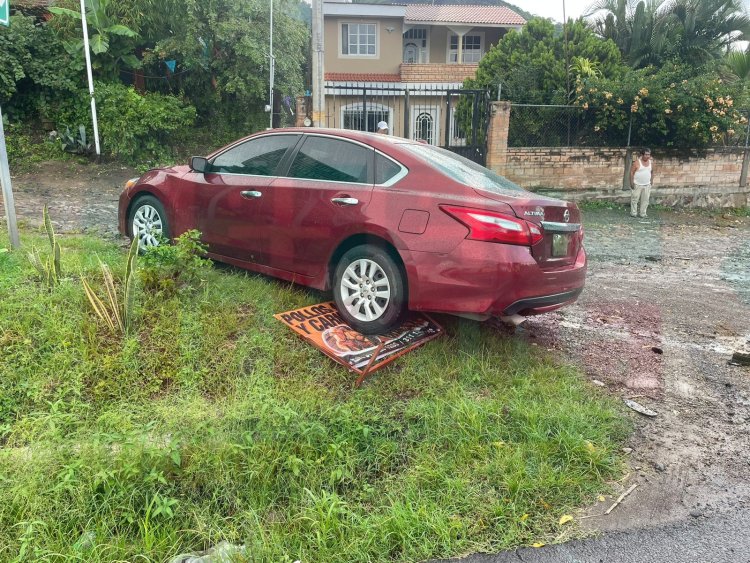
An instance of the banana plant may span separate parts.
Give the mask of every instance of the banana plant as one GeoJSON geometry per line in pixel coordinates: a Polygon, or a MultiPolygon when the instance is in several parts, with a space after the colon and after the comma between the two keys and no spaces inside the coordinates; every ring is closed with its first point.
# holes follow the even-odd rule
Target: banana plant
{"type": "MultiPolygon", "coordinates": [[[[89,29],[91,50],[94,55],[92,66],[108,74],[116,73],[118,67],[122,65],[132,68],[141,68],[141,62],[135,55],[135,42],[122,39],[134,39],[138,37],[138,33],[126,26],[119,23],[111,14],[110,4],[111,0],[85,0],[87,22],[89,29]]],[[[64,42],[65,48],[78,62],[81,69],[84,64],[84,42],[82,38],[64,42]]],[[[55,15],[76,20],[82,20],[80,11],[54,6],[49,8],[50,12],[55,15]]]]}

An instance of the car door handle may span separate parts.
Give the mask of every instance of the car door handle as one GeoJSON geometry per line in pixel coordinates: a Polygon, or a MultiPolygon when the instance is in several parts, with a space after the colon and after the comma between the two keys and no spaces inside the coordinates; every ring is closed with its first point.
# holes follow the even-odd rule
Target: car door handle
{"type": "Polygon", "coordinates": [[[343,206],[353,206],[359,204],[359,200],[355,198],[347,197],[337,197],[330,200],[335,204],[343,206]]]}
{"type": "Polygon", "coordinates": [[[262,192],[258,191],[241,191],[241,196],[246,199],[250,199],[263,197],[262,196],[262,192]]]}

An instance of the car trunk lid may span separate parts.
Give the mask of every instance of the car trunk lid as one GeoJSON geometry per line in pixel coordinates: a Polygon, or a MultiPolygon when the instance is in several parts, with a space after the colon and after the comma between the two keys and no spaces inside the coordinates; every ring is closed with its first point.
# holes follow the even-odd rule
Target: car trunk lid
{"type": "Polygon", "coordinates": [[[583,231],[580,211],[575,204],[564,201],[527,192],[505,193],[479,189],[474,190],[484,197],[510,205],[517,217],[542,227],[543,239],[532,247],[532,254],[542,268],[562,267],[575,263],[583,243],[583,231]]]}

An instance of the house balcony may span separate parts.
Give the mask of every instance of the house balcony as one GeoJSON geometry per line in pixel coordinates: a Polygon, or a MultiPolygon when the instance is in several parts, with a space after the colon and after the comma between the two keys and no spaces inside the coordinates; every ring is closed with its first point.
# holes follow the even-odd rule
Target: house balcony
{"type": "Polygon", "coordinates": [[[400,66],[401,81],[405,83],[439,82],[442,83],[459,83],[468,78],[474,78],[478,67],[478,63],[466,63],[462,64],[452,63],[434,63],[422,64],[402,63],[400,66]]]}

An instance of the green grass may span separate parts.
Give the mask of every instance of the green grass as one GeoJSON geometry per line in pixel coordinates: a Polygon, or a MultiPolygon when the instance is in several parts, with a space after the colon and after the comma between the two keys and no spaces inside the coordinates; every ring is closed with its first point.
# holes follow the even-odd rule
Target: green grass
{"type": "MultiPolygon", "coordinates": [[[[23,252],[0,254],[0,560],[104,561],[121,560],[162,561],[178,553],[206,548],[223,540],[248,546],[247,560],[325,562],[421,560],[553,540],[560,532],[558,518],[607,489],[606,481],[622,473],[618,449],[629,428],[613,403],[590,386],[576,369],[558,363],[537,348],[483,325],[442,316],[448,334],[372,376],[361,390],[352,390],[353,376],[295,337],[271,314],[320,301],[321,296],[296,287],[229,269],[212,268],[201,287],[169,297],[139,293],[135,329],[127,338],[111,336],[90,311],[78,278],[81,273],[99,284],[97,257],[111,265],[117,277],[124,271],[124,247],[91,236],[62,236],[64,282],[49,293],[35,279],[23,252]]],[[[46,242],[39,233],[22,233],[26,249],[46,242]]]]}

